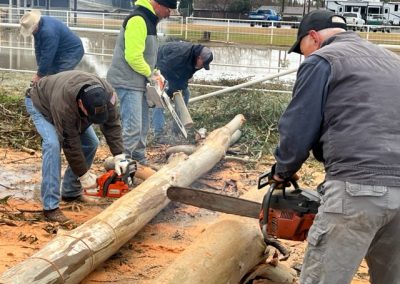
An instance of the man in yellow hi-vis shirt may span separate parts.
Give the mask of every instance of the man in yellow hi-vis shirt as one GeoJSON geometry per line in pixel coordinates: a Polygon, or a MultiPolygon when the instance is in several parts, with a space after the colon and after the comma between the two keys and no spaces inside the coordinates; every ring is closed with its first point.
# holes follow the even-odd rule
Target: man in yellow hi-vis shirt
{"type": "Polygon", "coordinates": [[[146,155],[145,156],[147,134],[149,129],[149,110],[146,98],[146,84],[151,78],[156,61],[157,51],[157,33],[156,26],[160,19],[169,17],[170,13],[170,9],[176,9],[177,4],[176,0],[139,0],[135,2],[135,8],[133,12],[125,18],[119,35],[116,44],[111,65],[107,75],[107,80],[113,86],[117,93],[120,103],[120,114],[122,123],[124,151],[128,156],[142,164],[147,164],[146,155]]]}

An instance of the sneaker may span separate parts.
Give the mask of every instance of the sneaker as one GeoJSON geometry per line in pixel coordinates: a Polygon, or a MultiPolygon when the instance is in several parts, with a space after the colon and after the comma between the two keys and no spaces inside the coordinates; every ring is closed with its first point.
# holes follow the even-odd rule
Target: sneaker
{"type": "Polygon", "coordinates": [[[43,210],[44,215],[47,220],[51,222],[57,222],[61,224],[65,224],[72,223],[72,220],[71,220],[64,215],[62,211],[58,208],[50,210],[43,210]]]}
{"type": "Polygon", "coordinates": [[[84,195],[80,195],[76,197],[62,197],[62,200],[66,202],[74,202],[90,204],[100,204],[100,202],[98,199],[90,197],[84,195]]]}

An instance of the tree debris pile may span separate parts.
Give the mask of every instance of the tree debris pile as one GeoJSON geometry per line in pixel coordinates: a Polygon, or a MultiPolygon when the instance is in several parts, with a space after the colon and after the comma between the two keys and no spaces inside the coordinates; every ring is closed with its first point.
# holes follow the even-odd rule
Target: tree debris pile
{"type": "Polygon", "coordinates": [[[19,149],[26,148],[38,149],[40,144],[40,138],[35,127],[30,119],[25,107],[24,99],[26,90],[30,80],[30,74],[25,74],[2,72],[0,75],[0,134],[2,138],[0,141],[0,147],[11,147],[19,149]]]}

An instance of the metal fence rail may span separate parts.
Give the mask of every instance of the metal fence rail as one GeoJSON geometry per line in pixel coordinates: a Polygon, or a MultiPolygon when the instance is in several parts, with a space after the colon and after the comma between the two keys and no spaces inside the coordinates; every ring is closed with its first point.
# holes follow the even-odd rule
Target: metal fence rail
{"type": "MultiPolygon", "coordinates": [[[[297,34],[298,22],[279,22],[232,19],[205,18],[189,17],[185,21],[183,17],[178,16],[173,16],[160,22],[158,30],[160,33],[182,39],[194,41],[207,41],[240,44],[246,44],[268,46],[275,46],[288,47],[294,42],[297,34]]],[[[123,21],[127,14],[119,13],[107,13],[79,12],[64,10],[43,10],[42,14],[56,17],[62,21],[72,29],[79,31],[117,33],[121,26],[123,21]]],[[[400,45],[400,26],[369,26],[357,27],[349,26],[350,29],[357,30],[360,36],[372,42],[376,43],[396,45],[400,45]]],[[[27,11],[21,8],[17,9],[3,8],[3,12],[0,20],[0,27],[18,27],[19,18],[27,11]]]]}
{"type": "MultiPolygon", "coordinates": [[[[123,13],[110,13],[80,12],[65,10],[41,10],[42,15],[48,15],[59,19],[72,29],[93,31],[98,32],[106,32],[119,31],[125,18],[129,14],[123,13]]],[[[160,22],[159,27],[159,31],[165,34],[182,36],[183,32],[183,17],[179,16],[171,16],[171,17],[160,22]],[[169,27],[174,27],[173,32],[168,34],[169,27]]],[[[31,9],[2,8],[3,12],[0,21],[0,27],[19,27],[19,21],[23,14],[31,9]]]]}
{"type": "MultiPolygon", "coordinates": [[[[258,66],[250,60],[244,64],[248,66],[242,65],[232,58],[224,63],[214,60],[213,65],[217,65],[236,68],[255,66],[251,68],[275,70],[286,70],[286,51],[294,42],[297,34],[298,22],[274,22],[231,19],[199,18],[189,17],[185,19],[179,16],[174,16],[160,22],[158,30],[161,35],[202,43],[207,45],[218,44],[225,46],[236,45],[245,45],[269,47],[277,48],[284,53],[282,59],[279,53],[278,65],[258,66]]],[[[106,68],[110,63],[116,39],[123,21],[127,14],[110,13],[79,12],[60,10],[43,10],[42,14],[57,17],[81,36],[85,46],[85,58],[95,65],[99,62],[106,68]],[[96,38],[95,42],[90,38],[96,38]]],[[[25,9],[15,9],[3,8],[0,17],[0,54],[4,60],[9,61],[9,70],[17,69],[15,62],[32,60],[25,55],[34,56],[34,46],[32,37],[24,38],[18,34],[19,22],[20,17],[25,13],[25,9]]],[[[357,30],[361,37],[378,44],[383,44],[392,48],[400,47],[400,26],[363,26],[361,30],[357,30]]],[[[30,70],[34,70],[36,66],[34,62],[25,65],[30,70]]],[[[298,65],[302,61],[301,56],[294,66],[298,65]]],[[[4,66],[0,66],[4,71],[4,66]]]]}

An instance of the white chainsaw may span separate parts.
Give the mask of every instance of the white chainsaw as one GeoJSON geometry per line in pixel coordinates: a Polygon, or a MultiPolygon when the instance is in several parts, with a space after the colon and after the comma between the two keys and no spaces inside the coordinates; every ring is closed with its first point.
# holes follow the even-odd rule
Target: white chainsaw
{"type": "Polygon", "coordinates": [[[161,76],[152,82],[147,84],[146,89],[147,87],[147,101],[150,107],[157,107],[161,108],[168,109],[179,128],[184,137],[187,139],[187,133],[185,127],[182,122],[175,110],[172,104],[169,96],[165,92],[168,82],[163,78],[161,74],[158,75],[161,76]]]}

